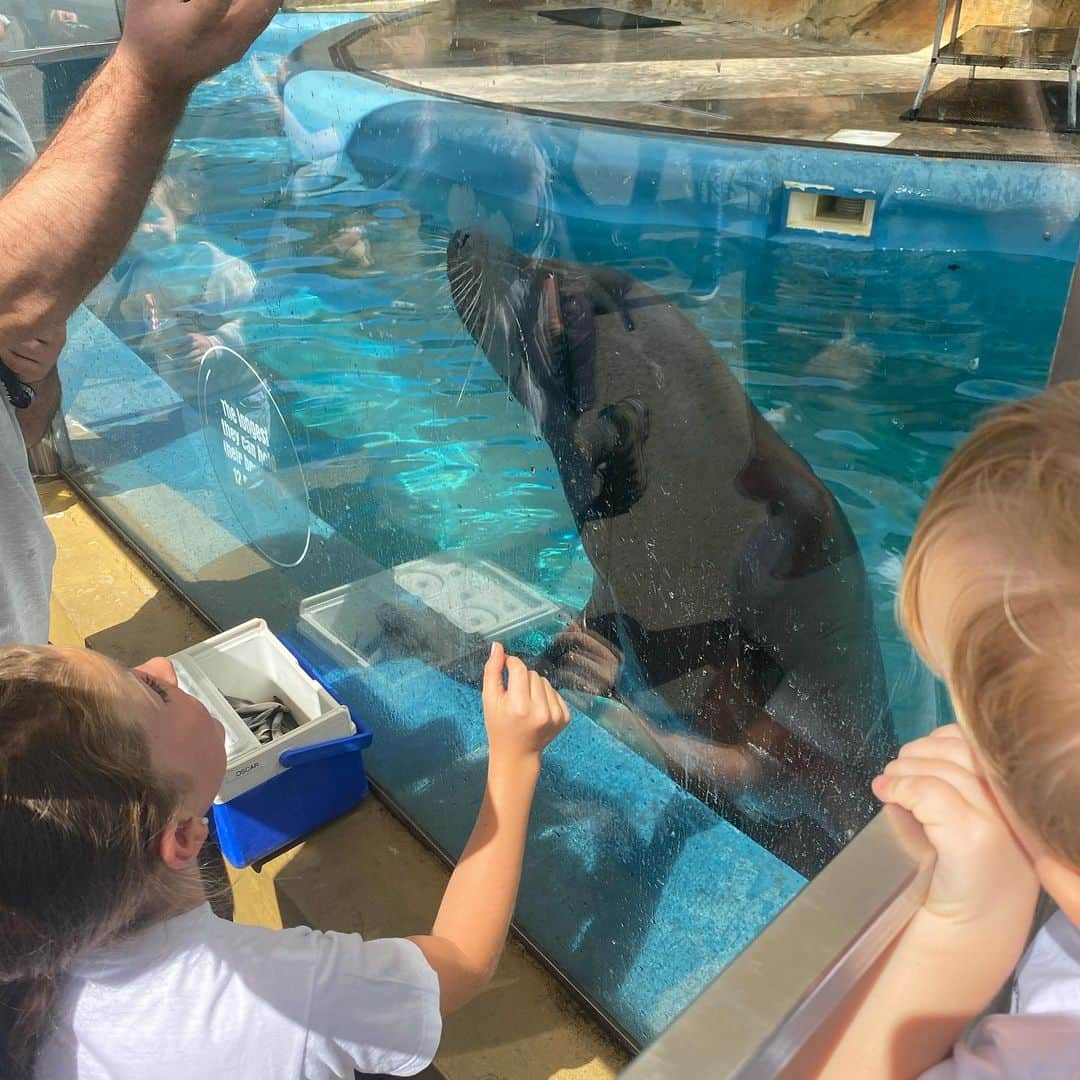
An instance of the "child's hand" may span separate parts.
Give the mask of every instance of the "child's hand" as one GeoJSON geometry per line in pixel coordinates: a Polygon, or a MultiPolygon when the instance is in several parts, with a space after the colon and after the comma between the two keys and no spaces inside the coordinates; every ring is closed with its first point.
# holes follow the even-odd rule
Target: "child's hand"
{"type": "Polygon", "coordinates": [[[955,927],[1030,919],[1039,889],[1032,864],[1005,821],[959,727],[953,723],[902,747],[900,754],[873,783],[874,793],[883,801],[904,807],[920,822],[937,853],[937,861],[923,911],[955,927]]]}
{"type": "Polygon", "coordinates": [[[483,691],[483,704],[491,761],[506,761],[518,764],[532,760],[538,763],[541,752],[569,723],[570,715],[567,705],[546,679],[533,671],[529,671],[519,658],[507,656],[501,644],[494,643],[484,670],[483,691]],[[507,673],[506,686],[503,681],[504,667],[507,673]]]}

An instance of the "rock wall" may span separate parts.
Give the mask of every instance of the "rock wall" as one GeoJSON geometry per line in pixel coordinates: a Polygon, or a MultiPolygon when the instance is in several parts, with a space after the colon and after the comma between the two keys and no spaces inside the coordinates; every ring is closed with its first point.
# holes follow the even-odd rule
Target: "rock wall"
{"type": "MultiPolygon", "coordinates": [[[[890,51],[919,49],[931,44],[937,17],[938,0],[680,0],[675,0],[678,6],[738,19],[820,40],[877,44],[890,51]]],[[[962,28],[978,24],[1049,26],[1080,26],[1080,0],[968,0],[963,7],[962,28]]]]}
{"type": "MultiPolygon", "coordinates": [[[[817,0],[808,5],[802,20],[803,33],[828,40],[873,40],[892,47],[920,48],[932,42],[938,9],[937,0],[817,0]]],[[[961,29],[978,24],[1048,26],[1057,25],[1080,25],[1080,4],[1075,0],[973,0],[963,6],[961,29]]],[[[947,18],[952,17],[951,7],[947,18]]]]}

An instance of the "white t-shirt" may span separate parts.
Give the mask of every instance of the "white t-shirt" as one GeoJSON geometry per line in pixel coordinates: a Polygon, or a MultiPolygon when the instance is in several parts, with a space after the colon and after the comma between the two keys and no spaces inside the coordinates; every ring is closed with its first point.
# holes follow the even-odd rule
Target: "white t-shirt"
{"type": "Polygon", "coordinates": [[[39,1080],[225,1080],[321,1080],[368,1072],[413,1076],[432,1062],[441,1034],[438,978],[416,945],[403,939],[364,940],[357,934],[323,933],[300,927],[282,931],[239,925],[218,919],[206,904],[79,961],[62,988],[56,1014],[57,1028],[45,1041],[35,1071],[39,1080]]]}
{"type": "Polygon", "coordinates": [[[1018,966],[1011,1013],[991,1015],[978,1023],[963,1042],[957,1044],[951,1057],[923,1074],[922,1080],[999,1080],[1017,1078],[1024,1080],[1057,1080],[1080,1076],[1080,932],[1059,910],[1041,928],[1018,966]]]}
{"type": "Polygon", "coordinates": [[[28,464],[26,447],[6,391],[0,385],[0,644],[46,644],[49,631],[49,602],[52,574],[56,551],[52,536],[45,522],[28,464]]]}

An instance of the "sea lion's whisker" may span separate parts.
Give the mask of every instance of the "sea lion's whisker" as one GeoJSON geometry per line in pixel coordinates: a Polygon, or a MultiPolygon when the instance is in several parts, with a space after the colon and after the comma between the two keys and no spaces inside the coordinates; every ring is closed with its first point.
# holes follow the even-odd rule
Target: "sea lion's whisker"
{"type": "Polygon", "coordinates": [[[469,325],[478,308],[481,301],[481,290],[477,288],[470,299],[466,310],[462,311],[461,318],[464,325],[469,325]]]}
{"type": "MultiPolygon", "coordinates": [[[[457,405],[460,406],[466,390],[468,390],[473,371],[476,365],[476,350],[474,351],[464,380],[461,384],[461,391],[458,395],[457,405]]],[[[480,277],[476,283],[476,292],[473,298],[474,307],[479,305],[484,277],[482,270],[480,277]]],[[[477,351],[487,351],[482,342],[477,342],[480,347],[477,351]]],[[[491,321],[485,320],[484,326],[485,330],[489,327],[491,321]]],[[[488,310],[493,301],[489,296],[488,301],[488,310]]],[[[467,322],[467,319],[462,318],[462,323],[467,322]]]]}
{"type": "Polygon", "coordinates": [[[474,279],[474,291],[468,305],[468,309],[461,313],[462,321],[468,330],[472,322],[481,302],[483,294],[483,270],[474,279]]]}
{"type": "Polygon", "coordinates": [[[481,277],[468,274],[465,278],[456,280],[458,281],[450,285],[457,296],[462,300],[471,293],[478,293],[481,288],[481,277]]]}
{"type": "Polygon", "coordinates": [[[481,325],[481,332],[478,343],[482,351],[487,354],[492,342],[494,333],[494,321],[492,317],[495,300],[494,296],[489,296],[486,310],[481,325]]]}
{"type": "Polygon", "coordinates": [[[461,266],[454,272],[446,274],[452,288],[454,288],[462,282],[468,283],[472,276],[471,268],[467,266],[461,266]]]}
{"type": "MultiPolygon", "coordinates": [[[[528,340],[523,326],[515,308],[511,307],[510,312],[517,327],[519,340],[521,344],[522,366],[525,370],[527,378],[526,386],[530,387],[532,391],[527,402],[523,402],[538,431],[542,431],[546,414],[545,405],[545,397],[534,377],[528,346],[528,340]]],[[[541,356],[544,366],[550,369],[550,356],[541,356]]]]}
{"type": "Polygon", "coordinates": [[[468,369],[456,402],[456,407],[460,407],[464,394],[469,384],[476,362],[476,355],[475,351],[470,361],[468,369]]]}

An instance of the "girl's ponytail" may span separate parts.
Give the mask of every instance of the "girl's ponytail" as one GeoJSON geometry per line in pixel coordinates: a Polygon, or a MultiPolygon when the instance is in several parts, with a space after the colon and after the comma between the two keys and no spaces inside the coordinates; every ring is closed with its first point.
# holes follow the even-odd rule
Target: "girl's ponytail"
{"type": "Polygon", "coordinates": [[[50,1019],[59,988],[59,982],[55,974],[44,974],[0,984],[0,1075],[11,1080],[33,1080],[33,1065],[41,1042],[49,1027],[50,1019]]]}
{"type": "Polygon", "coordinates": [[[38,1053],[51,1028],[53,1010],[69,965],[78,955],[105,945],[177,911],[181,879],[162,864],[157,843],[179,803],[179,784],[153,771],[148,741],[137,716],[139,691],[126,671],[93,654],[32,647],[0,647],[0,1076],[14,1080],[32,1080],[38,1053]]]}

